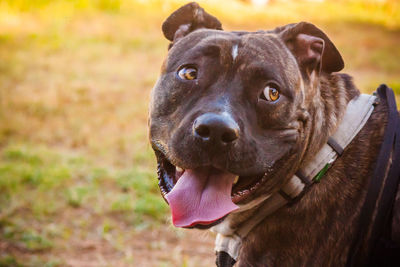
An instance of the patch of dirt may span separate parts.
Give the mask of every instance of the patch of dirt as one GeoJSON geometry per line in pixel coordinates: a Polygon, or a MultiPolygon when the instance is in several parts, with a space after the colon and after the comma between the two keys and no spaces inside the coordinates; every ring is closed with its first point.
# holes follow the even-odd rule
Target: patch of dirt
{"type": "MultiPolygon", "coordinates": [[[[214,266],[215,262],[214,247],[214,237],[209,231],[174,229],[171,227],[163,226],[156,230],[144,230],[133,234],[127,230],[127,234],[130,238],[124,237],[122,242],[117,242],[118,236],[105,235],[101,238],[94,236],[89,233],[86,238],[71,236],[68,242],[61,242],[51,249],[33,251],[5,241],[0,241],[0,255],[4,253],[11,255],[20,263],[24,264],[29,262],[29,266],[36,266],[31,260],[35,258],[40,259],[36,264],[49,263],[56,263],[55,266],[81,267],[98,267],[113,266],[117,267],[134,266],[156,267],[163,266],[167,267],[172,266],[189,266],[193,267],[210,266],[214,266]]],[[[125,229],[120,229],[117,233],[122,234],[125,229]]]]}
{"type": "Polygon", "coordinates": [[[139,233],[131,240],[127,242],[126,247],[122,248],[116,248],[106,240],[94,241],[86,240],[73,245],[67,250],[59,250],[53,252],[55,257],[64,261],[66,266],[81,267],[116,266],[184,266],[213,266],[215,260],[213,251],[214,239],[211,235],[199,230],[189,230],[179,233],[183,236],[178,236],[170,229],[161,229],[154,231],[143,231],[139,233]]]}

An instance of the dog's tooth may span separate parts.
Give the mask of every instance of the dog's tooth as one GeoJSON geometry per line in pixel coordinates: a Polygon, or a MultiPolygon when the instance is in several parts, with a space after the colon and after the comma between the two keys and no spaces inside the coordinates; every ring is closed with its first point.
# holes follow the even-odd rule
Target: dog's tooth
{"type": "Polygon", "coordinates": [[[182,172],[185,171],[181,168],[177,166],[176,167],[176,171],[178,172],[182,172]]]}
{"type": "Polygon", "coordinates": [[[239,176],[236,176],[234,180],[233,184],[236,184],[238,182],[239,178],[239,176]]]}

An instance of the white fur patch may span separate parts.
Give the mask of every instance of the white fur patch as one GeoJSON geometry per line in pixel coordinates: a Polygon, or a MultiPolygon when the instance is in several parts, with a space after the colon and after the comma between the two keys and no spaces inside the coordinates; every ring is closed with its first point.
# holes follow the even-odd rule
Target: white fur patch
{"type": "Polygon", "coordinates": [[[234,46],[233,44],[232,50],[232,54],[233,60],[235,60],[238,54],[238,46],[236,43],[234,46]]]}

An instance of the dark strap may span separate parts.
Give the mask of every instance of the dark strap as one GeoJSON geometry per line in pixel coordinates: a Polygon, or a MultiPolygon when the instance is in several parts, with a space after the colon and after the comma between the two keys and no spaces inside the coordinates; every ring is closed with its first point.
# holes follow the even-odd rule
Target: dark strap
{"type": "Polygon", "coordinates": [[[385,184],[377,211],[376,219],[372,227],[370,242],[372,253],[370,253],[372,259],[368,261],[375,264],[372,266],[384,266],[385,262],[391,262],[393,265],[396,261],[396,266],[400,266],[400,244],[392,241],[391,227],[392,225],[392,214],[397,192],[399,190],[400,176],[400,116],[397,119],[397,127],[395,135],[395,141],[391,166],[385,184]]]}
{"type": "MultiPolygon", "coordinates": [[[[388,105],[388,121],[385,130],[383,142],[380,149],[372,178],[369,185],[365,201],[360,214],[358,231],[350,248],[346,266],[348,267],[359,266],[364,266],[367,259],[361,259],[362,246],[368,233],[379,195],[384,185],[385,178],[390,156],[392,152],[399,120],[399,115],[397,110],[393,91],[385,85],[381,85],[377,91],[380,98],[385,99],[388,105]]],[[[381,213],[387,213],[388,211],[382,209],[387,209],[389,204],[382,204],[382,208],[381,213]]],[[[396,173],[396,170],[390,170],[389,173],[396,173]]],[[[375,234],[375,230],[379,232],[377,229],[372,229],[375,234]]],[[[390,203],[390,198],[386,202],[390,203]]],[[[386,189],[387,191],[391,189],[386,189]]]]}
{"type": "Polygon", "coordinates": [[[295,199],[293,198],[281,189],[281,190],[278,191],[278,192],[286,201],[291,202],[295,199]]]}
{"type": "Polygon", "coordinates": [[[229,254],[223,251],[220,251],[216,252],[216,265],[219,267],[232,267],[236,262],[229,254]]]}
{"type": "Polygon", "coordinates": [[[312,180],[310,179],[299,170],[294,174],[307,186],[308,186],[312,184],[312,180]]]}
{"type": "Polygon", "coordinates": [[[330,147],[339,155],[337,156],[341,156],[342,155],[344,150],[342,146],[332,137],[329,137],[328,142],[327,142],[330,147]]]}
{"type": "Polygon", "coordinates": [[[380,238],[376,244],[374,249],[371,254],[370,258],[365,266],[370,267],[395,267],[400,266],[400,244],[388,239],[380,238]]]}

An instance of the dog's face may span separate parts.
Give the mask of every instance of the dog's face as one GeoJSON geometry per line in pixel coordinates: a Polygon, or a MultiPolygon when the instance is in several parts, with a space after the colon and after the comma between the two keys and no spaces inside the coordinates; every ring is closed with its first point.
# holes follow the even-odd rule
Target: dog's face
{"type": "Polygon", "coordinates": [[[163,25],[164,34],[172,43],[160,77],[152,93],[149,122],[151,143],[157,157],[160,190],[171,207],[174,224],[181,227],[209,227],[222,221],[226,215],[239,209],[240,205],[250,202],[263,194],[270,194],[284,184],[289,173],[293,173],[299,164],[308,141],[312,124],[309,119],[313,116],[312,94],[318,93],[314,85],[321,74],[341,70],[343,62],[335,47],[323,33],[313,25],[306,23],[293,24],[270,31],[258,32],[225,32],[217,19],[208,14],[195,3],[191,3],[174,12],[163,25]]]}

